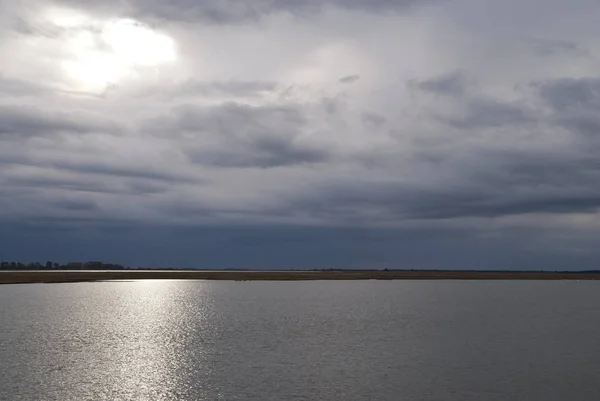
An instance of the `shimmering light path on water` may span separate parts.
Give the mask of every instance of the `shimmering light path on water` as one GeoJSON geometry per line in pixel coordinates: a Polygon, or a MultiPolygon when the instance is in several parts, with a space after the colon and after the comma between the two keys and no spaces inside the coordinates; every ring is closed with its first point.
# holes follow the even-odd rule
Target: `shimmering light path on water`
{"type": "Polygon", "coordinates": [[[131,282],[7,285],[0,287],[0,400],[405,400],[600,400],[600,324],[600,284],[595,282],[481,281],[230,282],[216,281],[139,281],[131,282]]]}

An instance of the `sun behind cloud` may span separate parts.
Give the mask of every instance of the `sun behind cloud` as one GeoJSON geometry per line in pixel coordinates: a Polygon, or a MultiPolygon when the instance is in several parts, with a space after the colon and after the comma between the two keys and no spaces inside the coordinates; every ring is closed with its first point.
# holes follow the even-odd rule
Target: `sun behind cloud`
{"type": "Polygon", "coordinates": [[[71,56],[63,62],[63,68],[72,89],[87,92],[95,92],[104,90],[108,86],[118,84],[141,73],[145,69],[155,69],[162,65],[176,61],[177,57],[176,43],[171,37],[139,21],[127,18],[117,18],[106,21],[89,23],[79,18],[77,27],[69,26],[70,33],[66,39],[66,45],[71,56]]]}
{"type": "Polygon", "coordinates": [[[132,66],[143,65],[151,66],[168,62],[173,61],[176,57],[175,45],[173,39],[165,34],[156,31],[140,22],[130,19],[116,19],[107,24],[101,34],[102,40],[110,47],[112,52],[115,57],[119,58],[121,62],[132,66]]]}

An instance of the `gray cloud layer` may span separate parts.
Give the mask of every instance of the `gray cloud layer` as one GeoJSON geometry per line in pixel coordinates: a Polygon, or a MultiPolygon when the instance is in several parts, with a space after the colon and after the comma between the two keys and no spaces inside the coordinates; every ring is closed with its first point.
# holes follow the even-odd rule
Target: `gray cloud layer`
{"type": "MultiPolygon", "coordinates": [[[[408,261],[438,267],[451,257],[456,267],[467,260],[461,253],[482,245],[499,261],[512,252],[519,267],[535,262],[537,267],[576,254],[593,261],[598,227],[599,189],[600,83],[597,68],[600,45],[597,23],[589,17],[599,6],[588,0],[544,2],[546,13],[540,18],[538,0],[483,5],[474,1],[294,1],[224,2],[184,1],[81,2],[40,0],[23,5],[7,0],[0,8],[0,140],[0,219],[25,238],[37,230],[100,231],[85,241],[109,241],[110,229],[139,231],[145,225],[156,241],[166,241],[161,261],[172,257],[182,236],[230,229],[222,241],[241,250],[250,245],[237,243],[233,231],[244,230],[244,243],[255,232],[264,244],[301,236],[305,242],[314,234],[323,245],[312,244],[305,265],[322,254],[339,256],[344,248],[364,243],[363,268],[371,256],[379,266],[389,266],[400,257],[390,245],[402,241],[415,245],[408,261]],[[419,258],[419,251],[431,247],[441,252],[438,260],[419,258]],[[340,243],[334,236],[365,229],[368,239],[343,235],[340,243]],[[164,230],[175,233],[173,240],[164,239],[164,230]],[[368,237],[387,243],[379,248],[368,237]]],[[[281,262],[281,255],[268,261],[256,256],[256,263],[271,266],[281,262]]],[[[500,266],[474,251],[485,266],[500,266]]],[[[304,246],[279,243],[300,254],[304,246]]],[[[114,257],[128,257],[113,244],[114,257]]],[[[81,249],[97,255],[90,243],[81,249]]],[[[62,241],[76,241],[69,233],[62,241]]]]}
{"type": "MultiPolygon", "coordinates": [[[[329,7],[370,12],[406,10],[407,7],[432,1],[433,0],[373,0],[369,1],[361,0],[308,0],[304,1],[288,0],[232,0],[223,2],[186,0],[165,1],[161,0],[134,0],[128,2],[126,10],[136,16],[141,17],[156,17],[167,20],[192,22],[235,23],[258,20],[264,17],[279,13],[288,13],[300,16],[308,16],[329,7]]],[[[119,2],[109,1],[96,6],[106,9],[119,9],[124,7],[119,2]]],[[[70,0],[61,0],[65,4],[80,6],[81,2],[70,0]]]]}

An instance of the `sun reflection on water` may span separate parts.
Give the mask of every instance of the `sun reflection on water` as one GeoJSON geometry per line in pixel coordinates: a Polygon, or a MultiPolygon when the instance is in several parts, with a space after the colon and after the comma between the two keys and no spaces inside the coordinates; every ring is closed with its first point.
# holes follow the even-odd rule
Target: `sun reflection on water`
{"type": "MultiPolygon", "coordinates": [[[[184,399],[193,384],[193,372],[188,372],[189,366],[198,366],[202,367],[202,361],[197,358],[203,355],[202,344],[192,341],[196,336],[195,330],[200,325],[204,318],[201,310],[191,314],[188,308],[193,304],[187,299],[191,294],[185,290],[185,282],[169,281],[141,281],[128,284],[128,292],[123,300],[126,304],[117,310],[118,318],[114,320],[113,332],[115,337],[108,342],[109,347],[104,349],[105,359],[112,360],[110,385],[105,388],[106,399],[131,399],[146,401],[184,399]],[[190,346],[193,346],[195,359],[193,365],[186,359],[190,346]]],[[[194,388],[194,394],[198,396],[198,388],[194,388]]],[[[194,380],[203,380],[201,376],[194,380]]]]}

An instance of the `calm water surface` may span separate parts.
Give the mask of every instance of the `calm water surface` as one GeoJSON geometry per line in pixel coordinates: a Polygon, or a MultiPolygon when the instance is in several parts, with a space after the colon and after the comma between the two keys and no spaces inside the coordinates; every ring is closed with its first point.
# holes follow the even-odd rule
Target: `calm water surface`
{"type": "Polygon", "coordinates": [[[541,400],[600,400],[600,282],[449,281],[269,282],[141,281],[0,286],[0,400],[141,400],[541,400]]]}

